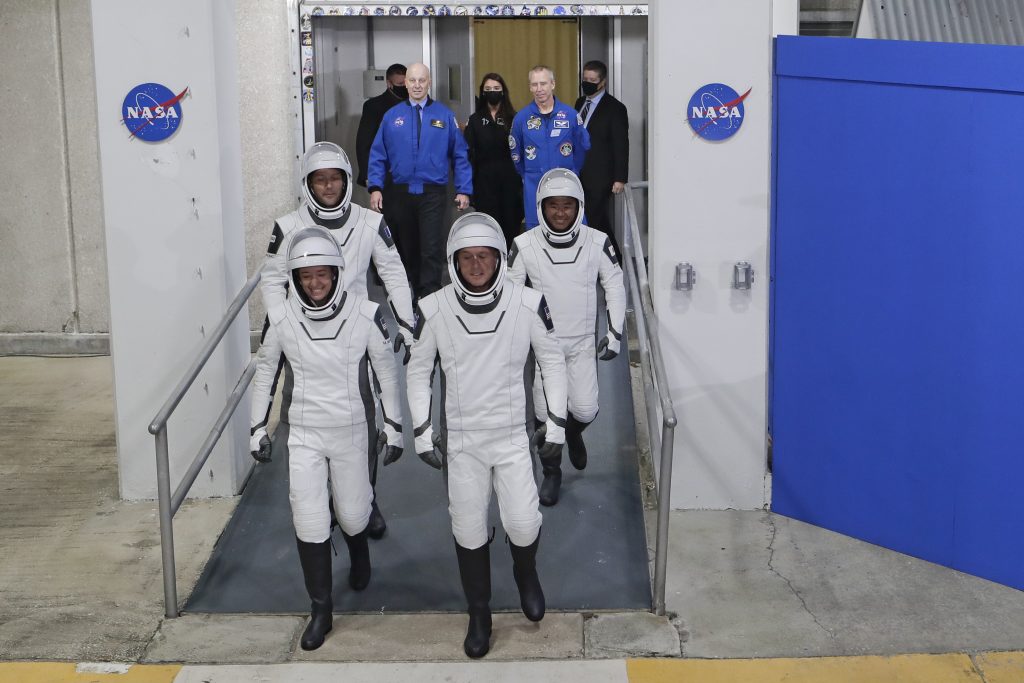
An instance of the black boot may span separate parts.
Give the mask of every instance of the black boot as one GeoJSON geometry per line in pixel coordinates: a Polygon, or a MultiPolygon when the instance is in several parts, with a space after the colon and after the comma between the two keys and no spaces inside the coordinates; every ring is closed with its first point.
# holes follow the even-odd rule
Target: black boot
{"type": "Polygon", "coordinates": [[[368,544],[368,536],[367,529],[353,535],[349,535],[342,530],[342,534],[349,550],[350,561],[349,584],[353,590],[362,591],[368,586],[371,576],[371,568],[368,544]]]}
{"type": "Polygon", "coordinates": [[[584,470],[587,464],[587,452],[585,444],[582,437],[582,433],[590,423],[581,423],[569,412],[565,429],[566,443],[569,459],[574,468],[578,470],[584,470]]]}
{"type": "Polygon", "coordinates": [[[375,498],[372,504],[372,509],[370,518],[366,530],[369,538],[376,540],[382,539],[387,529],[387,524],[377,504],[375,494],[375,498]]]}
{"type": "Polygon", "coordinates": [[[541,505],[548,506],[554,506],[558,501],[562,475],[561,472],[561,450],[559,450],[556,456],[550,458],[540,457],[543,474],[543,479],[539,489],[539,501],[541,505]]]}
{"type": "Polygon", "coordinates": [[[331,594],[332,582],[330,540],[319,543],[308,543],[297,539],[298,551],[306,588],[311,600],[311,619],[302,635],[300,645],[303,650],[315,650],[323,644],[326,634],[331,631],[333,623],[332,611],[333,607],[331,594]]]}
{"type": "Polygon", "coordinates": [[[521,607],[524,614],[530,621],[538,622],[545,616],[545,599],[536,569],[536,555],[539,543],[539,535],[529,546],[517,546],[509,540],[509,545],[513,561],[513,568],[514,578],[520,594],[521,607]]]}
{"type": "Polygon", "coordinates": [[[489,650],[492,622],[489,604],[491,595],[489,544],[485,543],[482,547],[472,550],[463,547],[456,542],[456,548],[461,580],[468,607],[469,623],[464,643],[464,652],[471,658],[482,658],[489,650]]]}

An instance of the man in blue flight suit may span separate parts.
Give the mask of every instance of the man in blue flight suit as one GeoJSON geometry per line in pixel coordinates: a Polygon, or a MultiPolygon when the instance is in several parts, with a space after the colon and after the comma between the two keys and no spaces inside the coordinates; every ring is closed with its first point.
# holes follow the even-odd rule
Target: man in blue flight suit
{"type": "Polygon", "coordinates": [[[582,167],[586,152],[590,147],[589,135],[575,109],[559,101],[554,95],[555,79],[552,69],[543,65],[532,68],[529,74],[529,85],[534,101],[517,113],[514,119],[509,140],[510,152],[517,171],[524,180],[524,208],[526,229],[534,228],[539,222],[536,210],[536,195],[537,185],[544,173],[553,168],[566,168],[578,175],[582,167]]]}
{"type": "Polygon", "coordinates": [[[416,300],[440,289],[446,261],[444,251],[446,236],[443,229],[444,209],[450,170],[454,163],[456,196],[455,203],[460,210],[467,208],[472,190],[472,174],[465,141],[451,110],[428,96],[431,81],[429,69],[424,64],[413,64],[407,69],[405,82],[410,99],[392,107],[385,114],[371,148],[367,178],[371,209],[383,212],[409,276],[416,300]],[[385,202],[382,193],[388,171],[393,179],[385,202]]]}

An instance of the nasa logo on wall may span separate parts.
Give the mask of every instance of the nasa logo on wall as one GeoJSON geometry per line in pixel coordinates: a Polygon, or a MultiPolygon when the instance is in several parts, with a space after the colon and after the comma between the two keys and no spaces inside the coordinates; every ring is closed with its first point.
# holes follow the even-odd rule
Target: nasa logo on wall
{"type": "Polygon", "coordinates": [[[750,93],[750,88],[741,96],[730,86],[719,83],[710,83],[698,88],[689,101],[686,112],[687,119],[695,135],[711,141],[719,141],[727,139],[739,131],[745,116],[744,101],[750,93]]]}
{"type": "Polygon", "coordinates": [[[176,95],[166,86],[155,83],[145,83],[132,88],[123,100],[122,107],[122,121],[133,137],[148,142],[160,142],[172,136],[180,126],[182,118],[181,100],[188,92],[188,86],[176,95]]]}

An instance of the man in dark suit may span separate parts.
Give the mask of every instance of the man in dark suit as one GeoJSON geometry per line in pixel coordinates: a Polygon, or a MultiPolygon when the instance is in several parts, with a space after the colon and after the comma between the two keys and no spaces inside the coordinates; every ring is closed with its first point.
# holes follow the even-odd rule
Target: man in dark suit
{"type": "Polygon", "coordinates": [[[403,64],[391,64],[386,71],[387,88],[383,93],[364,102],[356,140],[356,153],[358,168],[357,184],[366,187],[370,149],[384,115],[390,108],[408,98],[408,93],[405,86],[406,68],[403,64]]]}
{"type": "Polygon", "coordinates": [[[607,68],[603,62],[593,60],[584,64],[581,86],[583,96],[576,101],[575,106],[590,136],[591,146],[579,175],[584,189],[587,225],[608,234],[614,247],[618,250],[610,215],[610,205],[611,195],[621,193],[628,178],[628,117],[626,108],[621,102],[606,92],[607,68]]]}

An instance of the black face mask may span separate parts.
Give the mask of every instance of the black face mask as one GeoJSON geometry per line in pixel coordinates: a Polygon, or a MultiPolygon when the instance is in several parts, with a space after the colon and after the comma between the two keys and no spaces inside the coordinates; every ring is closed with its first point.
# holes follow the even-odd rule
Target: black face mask
{"type": "Polygon", "coordinates": [[[585,81],[581,81],[581,89],[583,94],[588,97],[592,96],[597,93],[599,85],[598,83],[593,83],[585,81]]]}
{"type": "Polygon", "coordinates": [[[400,99],[404,100],[409,98],[408,91],[406,86],[396,86],[391,87],[393,94],[400,99]]]}
{"type": "Polygon", "coordinates": [[[503,100],[504,91],[483,91],[483,99],[486,104],[494,106],[500,104],[503,100]]]}

